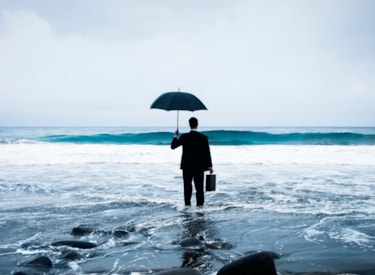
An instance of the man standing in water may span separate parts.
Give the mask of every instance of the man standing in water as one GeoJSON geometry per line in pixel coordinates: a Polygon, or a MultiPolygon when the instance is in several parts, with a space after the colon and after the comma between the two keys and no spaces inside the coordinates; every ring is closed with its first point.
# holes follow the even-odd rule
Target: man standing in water
{"type": "Polygon", "coordinates": [[[207,136],[197,131],[198,125],[198,121],[195,117],[189,118],[189,123],[191,130],[189,133],[183,134],[178,138],[179,131],[175,131],[175,135],[171,143],[171,149],[174,149],[182,145],[182,154],[180,167],[183,171],[184,193],[185,205],[191,205],[192,187],[192,183],[193,179],[196,191],[196,200],[197,206],[203,206],[204,202],[204,171],[210,170],[211,175],[213,172],[212,163],[209,145],[207,136]]]}

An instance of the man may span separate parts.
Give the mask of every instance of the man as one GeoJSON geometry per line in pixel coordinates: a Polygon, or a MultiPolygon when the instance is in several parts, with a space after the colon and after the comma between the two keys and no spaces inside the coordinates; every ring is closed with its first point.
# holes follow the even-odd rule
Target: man
{"type": "Polygon", "coordinates": [[[196,200],[197,206],[203,206],[204,202],[204,171],[208,170],[213,173],[212,163],[209,145],[207,136],[197,131],[198,125],[198,121],[195,117],[189,118],[189,123],[191,130],[190,132],[182,135],[178,139],[178,129],[175,133],[175,135],[171,143],[171,149],[174,149],[182,145],[182,154],[180,167],[183,171],[184,193],[185,205],[191,205],[192,187],[192,182],[194,179],[194,183],[196,192],[196,200]]]}

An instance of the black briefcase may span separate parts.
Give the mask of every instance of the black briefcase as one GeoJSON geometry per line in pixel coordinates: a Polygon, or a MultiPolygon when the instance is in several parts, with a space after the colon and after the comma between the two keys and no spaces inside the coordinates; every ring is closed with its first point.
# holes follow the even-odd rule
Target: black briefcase
{"type": "Polygon", "coordinates": [[[206,177],[206,191],[215,191],[216,187],[216,175],[214,174],[207,174],[206,177]]]}

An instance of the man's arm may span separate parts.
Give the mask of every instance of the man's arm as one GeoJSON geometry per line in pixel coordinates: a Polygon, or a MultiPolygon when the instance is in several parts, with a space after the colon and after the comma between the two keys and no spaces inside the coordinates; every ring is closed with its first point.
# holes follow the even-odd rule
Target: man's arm
{"type": "Polygon", "coordinates": [[[180,141],[180,139],[178,139],[178,135],[179,133],[177,129],[174,134],[174,138],[172,140],[171,145],[171,149],[174,149],[180,146],[181,145],[183,144],[180,141]]]}
{"type": "Polygon", "coordinates": [[[210,150],[208,139],[206,136],[206,155],[208,167],[208,169],[212,175],[213,171],[214,172],[213,168],[211,155],[210,150]]]}

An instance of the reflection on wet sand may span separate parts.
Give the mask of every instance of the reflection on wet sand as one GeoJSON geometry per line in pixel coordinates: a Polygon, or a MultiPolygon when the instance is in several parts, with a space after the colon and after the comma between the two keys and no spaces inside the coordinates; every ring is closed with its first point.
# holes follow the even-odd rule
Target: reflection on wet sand
{"type": "Polygon", "coordinates": [[[198,212],[194,213],[188,212],[184,212],[183,226],[184,230],[182,234],[182,240],[180,244],[185,248],[185,250],[182,256],[182,267],[197,268],[201,270],[209,268],[213,265],[212,264],[213,255],[210,250],[206,248],[204,244],[208,230],[210,222],[206,220],[203,212],[198,212]]]}
{"type": "Polygon", "coordinates": [[[202,270],[212,267],[212,263],[215,257],[210,248],[208,244],[214,240],[215,232],[214,222],[209,220],[205,218],[205,214],[202,212],[185,212],[183,218],[183,225],[182,240],[180,243],[180,245],[185,248],[182,256],[182,267],[196,268],[202,270]]]}

